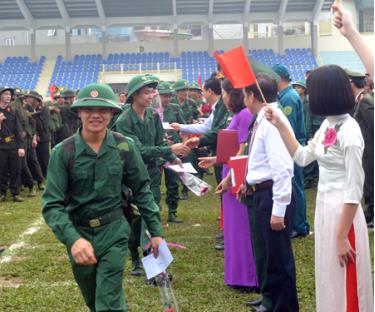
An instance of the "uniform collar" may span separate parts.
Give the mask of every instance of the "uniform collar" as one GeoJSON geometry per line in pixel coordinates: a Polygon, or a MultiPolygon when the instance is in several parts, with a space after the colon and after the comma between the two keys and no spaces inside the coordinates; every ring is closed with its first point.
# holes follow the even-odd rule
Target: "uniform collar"
{"type": "Polygon", "coordinates": [[[289,92],[290,89],[292,89],[292,86],[290,85],[288,86],[284,89],[280,91],[279,92],[279,98],[283,97],[287,92],[289,92]]]}
{"type": "MultiPolygon", "coordinates": [[[[142,121],[135,111],[134,112],[133,108],[132,106],[129,110],[129,115],[131,119],[133,124],[139,123],[143,122],[142,121]]],[[[150,108],[146,108],[144,115],[144,120],[152,118],[152,109],[150,108]]]]}

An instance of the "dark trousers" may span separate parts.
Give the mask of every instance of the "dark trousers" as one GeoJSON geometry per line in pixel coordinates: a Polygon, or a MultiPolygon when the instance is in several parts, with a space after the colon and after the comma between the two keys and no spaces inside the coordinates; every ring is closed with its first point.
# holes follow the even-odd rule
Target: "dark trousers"
{"type": "Polygon", "coordinates": [[[49,147],[49,141],[45,142],[39,142],[36,148],[37,155],[38,159],[42,172],[43,176],[46,177],[47,173],[48,164],[50,156],[49,147]]]}
{"type": "Polygon", "coordinates": [[[363,157],[363,167],[365,175],[364,188],[365,214],[366,220],[367,222],[371,222],[373,220],[374,216],[374,159],[372,154],[372,157],[370,156],[363,157]]]}
{"type": "Polygon", "coordinates": [[[30,148],[26,148],[25,151],[25,157],[24,157],[20,159],[21,163],[21,175],[20,184],[29,187],[27,188],[32,188],[34,185],[34,180],[28,165],[27,160],[30,148]]]}
{"type": "Polygon", "coordinates": [[[43,176],[42,172],[41,167],[38,160],[35,148],[30,148],[28,149],[27,158],[27,162],[30,170],[35,181],[39,182],[37,183],[42,183],[43,181],[43,176]]]}
{"type": "MultiPolygon", "coordinates": [[[[259,269],[265,275],[259,282],[262,291],[270,296],[273,312],[293,312],[299,310],[296,286],[296,279],[294,259],[291,245],[290,236],[293,224],[293,218],[295,210],[295,201],[293,195],[291,202],[286,211],[285,217],[285,221],[286,228],[281,231],[272,231],[270,224],[273,203],[272,196],[272,189],[267,189],[256,192],[253,197],[253,206],[249,209],[255,209],[251,216],[255,216],[255,222],[251,222],[253,227],[251,234],[255,233],[255,239],[258,245],[263,245],[262,253],[258,257],[263,258],[263,263],[259,269]]],[[[254,252],[255,258],[257,258],[257,249],[255,247],[254,252]]],[[[258,266],[261,262],[256,259],[258,273],[258,266]]]]}
{"type": "Polygon", "coordinates": [[[166,203],[168,207],[168,212],[171,213],[176,213],[177,211],[179,196],[179,185],[178,183],[180,179],[177,173],[170,169],[165,169],[164,172],[165,176],[166,194],[166,203]]]}
{"type": "Polygon", "coordinates": [[[17,149],[0,149],[0,192],[5,194],[9,184],[10,191],[14,195],[18,195],[20,191],[20,172],[21,164],[17,149]]]}

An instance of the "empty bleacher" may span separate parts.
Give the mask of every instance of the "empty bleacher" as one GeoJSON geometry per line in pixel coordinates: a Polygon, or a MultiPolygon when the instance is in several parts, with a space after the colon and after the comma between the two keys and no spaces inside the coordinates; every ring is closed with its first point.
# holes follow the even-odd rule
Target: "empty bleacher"
{"type": "Polygon", "coordinates": [[[36,62],[31,62],[28,57],[7,57],[3,64],[0,63],[0,86],[19,87],[23,89],[35,89],[37,85],[40,73],[41,73],[45,61],[45,57],[43,56],[36,62]]]}
{"type": "Polygon", "coordinates": [[[325,65],[330,64],[335,64],[347,69],[358,72],[363,73],[365,73],[365,69],[362,63],[357,54],[353,51],[326,52],[322,51],[320,54],[321,59],[321,63],[325,65]]]}

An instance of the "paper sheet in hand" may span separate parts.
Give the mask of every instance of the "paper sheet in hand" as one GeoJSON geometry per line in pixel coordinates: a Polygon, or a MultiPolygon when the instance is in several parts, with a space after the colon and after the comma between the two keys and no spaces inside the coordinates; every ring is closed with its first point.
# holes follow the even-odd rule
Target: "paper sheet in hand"
{"type": "Polygon", "coordinates": [[[183,162],[182,167],[179,165],[170,165],[166,167],[169,168],[178,173],[191,173],[196,174],[197,172],[194,167],[193,167],[191,163],[184,163],[183,162]]]}
{"type": "Polygon", "coordinates": [[[147,279],[150,279],[165,271],[171,263],[173,261],[173,257],[169,249],[165,240],[163,240],[160,244],[158,249],[159,253],[157,258],[155,258],[153,254],[151,254],[143,258],[142,259],[143,266],[146,273],[147,279]]]}
{"type": "Polygon", "coordinates": [[[172,130],[174,129],[170,126],[169,122],[162,122],[163,129],[166,130],[172,130]]]}

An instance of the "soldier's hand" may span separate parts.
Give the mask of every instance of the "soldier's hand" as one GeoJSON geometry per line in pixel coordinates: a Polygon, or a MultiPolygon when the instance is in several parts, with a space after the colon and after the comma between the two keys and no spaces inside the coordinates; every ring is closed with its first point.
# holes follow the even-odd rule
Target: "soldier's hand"
{"type": "Polygon", "coordinates": [[[37,147],[38,143],[39,142],[35,139],[33,139],[32,142],[32,148],[36,149],[35,148],[37,147]]]}
{"type": "Polygon", "coordinates": [[[171,148],[173,153],[179,156],[183,156],[181,157],[187,156],[190,152],[191,151],[189,147],[181,143],[178,143],[171,146],[171,148]]]}
{"type": "Polygon", "coordinates": [[[181,159],[177,158],[171,163],[174,165],[180,165],[178,166],[183,167],[181,159]]]}
{"type": "Polygon", "coordinates": [[[90,242],[85,239],[81,238],[80,238],[72,245],[71,249],[71,253],[74,259],[77,264],[86,265],[92,265],[97,263],[97,260],[95,256],[93,248],[90,242]]]}
{"type": "Polygon", "coordinates": [[[25,156],[25,150],[23,149],[18,149],[18,155],[21,159],[22,158],[25,156]]]}
{"type": "Polygon", "coordinates": [[[213,156],[209,157],[199,157],[198,159],[199,161],[198,166],[205,169],[210,168],[212,166],[216,163],[216,156],[213,156]]]}
{"type": "Polygon", "coordinates": [[[161,237],[151,237],[151,244],[153,252],[155,259],[158,255],[158,248],[160,244],[163,240],[163,238],[161,237]]]}
{"type": "Polygon", "coordinates": [[[191,138],[187,140],[184,144],[190,148],[197,148],[199,145],[200,139],[196,137],[192,138],[191,138]]]}
{"type": "Polygon", "coordinates": [[[174,131],[179,131],[180,129],[180,124],[178,123],[173,123],[169,125],[173,128],[174,131]]]}
{"type": "Polygon", "coordinates": [[[5,115],[2,113],[0,113],[0,124],[6,119],[5,115]]]}

